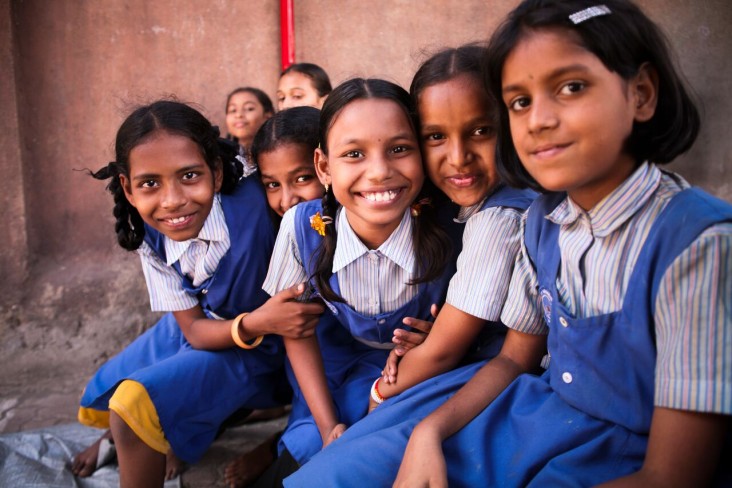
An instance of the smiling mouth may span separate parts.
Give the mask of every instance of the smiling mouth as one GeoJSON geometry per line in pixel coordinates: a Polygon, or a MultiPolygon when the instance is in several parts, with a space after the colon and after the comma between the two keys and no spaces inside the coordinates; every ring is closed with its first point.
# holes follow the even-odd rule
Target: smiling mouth
{"type": "Polygon", "coordinates": [[[173,218],[169,218],[161,219],[166,223],[172,225],[179,225],[184,223],[188,221],[192,218],[192,214],[191,214],[183,216],[173,218]]]}
{"type": "Polygon", "coordinates": [[[475,175],[472,174],[468,175],[454,175],[447,178],[447,180],[455,186],[461,188],[468,187],[475,183],[475,182],[479,178],[475,175]]]}
{"type": "Polygon", "coordinates": [[[360,195],[367,200],[374,202],[390,202],[394,200],[398,197],[402,190],[401,188],[397,190],[388,190],[380,192],[360,192],[360,195]]]}
{"type": "Polygon", "coordinates": [[[554,144],[552,145],[548,145],[542,146],[532,151],[531,154],[532,155],[539,158],[549,158],[554,156],[560,153],[571,144],[554,144]]]}

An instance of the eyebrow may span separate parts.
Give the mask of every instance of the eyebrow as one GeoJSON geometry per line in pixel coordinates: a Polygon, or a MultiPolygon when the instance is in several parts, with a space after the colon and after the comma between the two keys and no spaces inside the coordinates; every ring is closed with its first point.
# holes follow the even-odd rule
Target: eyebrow
{"type": "MultiPolygon", "coordinates": [[[[315,173],[315,169],[314,166],[306,165],[308,164],[304,164],[302,165],[297,167],[287,172],[287,176],[292,175],[299,173],[303,171],[310,171],[314,173],[315,173]]],[[[263,173],[261,173],[261,177],[262,179],[267,178],[274,179],[274,177],[270,175],[263,173]]]]}
{"type": "MultiPolygon", "coordinates": [[[[205,163],[198,163],[181,168],[175,172],[178,174],[200,169],[205,163]]],[[[131,180],[143,180],[156,178],[161,176],[155,173],[146,173],[144,174],[137,175],[131,180]]]]}
{"type": "MultiPolygon", "coordinates": [[[[549,79],[555,79],[559,77],[563,76],[569,73],[577,72],[581,72],[586,73],[591,71],[586,65],[582,64],[574,64],[571,65],[560,67],[556,69],[549,73],[550,74],[544,78],[549,79]]],[[[505,94],[511,92],[520,91],[522,87],[521,82],[516,84],[508,85],[502,88],[502,93],[505,94]]]]}

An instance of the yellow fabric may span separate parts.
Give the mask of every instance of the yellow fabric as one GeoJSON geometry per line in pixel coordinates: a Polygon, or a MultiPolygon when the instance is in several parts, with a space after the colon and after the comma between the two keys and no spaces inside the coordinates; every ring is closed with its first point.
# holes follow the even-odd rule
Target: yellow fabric
{"type": "Polygon", "coordinates": [[[109,412],[84,407],[80,407],[77,415],[78,421],[84,425],[92,427],[107,429],[109,428],[109,412]]]}
{"type": "Polygon", "coordinates": [[[164,435],[156,409],[143,385],[135,381],[125,380],[118,386],[109,402],[109,408],[119,415],[141,440],[151,448],[163,454],[168,452],[170,446],[164,435]]]}

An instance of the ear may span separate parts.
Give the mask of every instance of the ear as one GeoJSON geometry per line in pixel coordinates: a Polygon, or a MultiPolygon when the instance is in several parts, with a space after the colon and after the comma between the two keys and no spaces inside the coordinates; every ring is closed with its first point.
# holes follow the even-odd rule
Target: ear
{"type": "Polygon", "coordinates": [[[636,107],[636,111],[634,120],[638,122],[646,122],[652,118],[655,113],[658,101],[658,90],[659,80],[657,70],[649,63],[645,63],[639,68],[638,72],[631,81],[636,107]]]}
{"type": "Polygon", "coordinates": [[[215,167],[213,173],[214,184],[214,188],[215,192],[220,192],[222,186],[223,180],[223,172],[222,163],[219,158],[216,162],[215,167]]]}
{"type": "Polygon", "coordinates": [[[328,96],[328,94],[327,94],[318,98],[318,105],[314,108],[322,109],[322,107],[326,100],[328,96]]]}
{"type": "Polygon", "coordinates": [[[131,183],[129,179],[123,174],[119,174],[120,183],[124,193],[127,200],[132,206],[136,208],[135,202],[134,200],[134,196],[131,191],[131,183]]]}
{"type": "Polygon", "coordinates": [[[314,164],[317,175],[320,181],[324,185],[331,185],[331,179],[327,155],[323,152],[321,148],[316,148],[314,155],[314,164]]]}

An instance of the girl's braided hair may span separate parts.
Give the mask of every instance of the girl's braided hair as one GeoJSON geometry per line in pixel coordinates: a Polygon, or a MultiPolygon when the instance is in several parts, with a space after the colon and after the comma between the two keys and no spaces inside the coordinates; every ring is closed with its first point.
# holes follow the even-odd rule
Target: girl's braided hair
{"type": "Polygon", "coordinates": [[[240,161],[236,159],[238,152],[236,144],[221,138],[218,127],[214,126],[197,110],[183,103],[165,100],[161,100],[136,109],[127,117],[118,130],[115,145],[115,160],[95,172],[89,172],[92,177],[100,180],[111,179],[106,189],[113,195],[114,201],[115,231],[119,245],[127,250],[137,250],[142,243],[145,233],[144,223],[137,209],[128,202],[119,176],[130,177],[129,155],[133,148],[151,139],[152,135],[161,132],[183,136],[192,140],[199,148],[209,168],[214,171],[220,166],[224,172],[221,193],[232,193],[243,172],[243,167],[240,161]]]}

